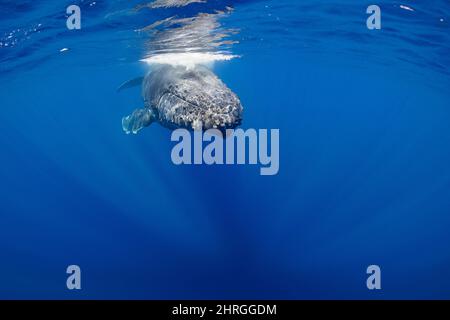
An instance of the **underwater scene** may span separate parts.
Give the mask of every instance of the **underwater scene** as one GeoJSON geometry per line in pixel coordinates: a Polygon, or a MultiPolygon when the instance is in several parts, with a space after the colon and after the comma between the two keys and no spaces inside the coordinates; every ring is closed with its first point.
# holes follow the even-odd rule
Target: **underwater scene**
{"type": "Polygon", "coordinates": [[[450,299],[450,1],[265,0],[0,0],[0,299],[450,299]]]}

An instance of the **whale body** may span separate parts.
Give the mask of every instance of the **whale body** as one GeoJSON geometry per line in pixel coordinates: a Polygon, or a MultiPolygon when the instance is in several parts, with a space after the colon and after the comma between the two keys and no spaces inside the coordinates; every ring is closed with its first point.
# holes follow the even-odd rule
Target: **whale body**
{"type": "MultiPolygon", "coordinates": [[[[183,128],[197,130],[217,129],[222,131],[228,129],[232,129],[240,125],[242,120],[243,108],[238,96],[234,93],[208,68],[200,65],[189,68],[184,66],[161,65],[156,67],[141,80],[142,86],[142,96],[144,100],[144,107],[136,110],[130,115],[122,118],[122,127],[127,134],[132,133],[136,134],[143,128],[149,126],[152,122],[157,122],[170,129],[183,128]]],[[[122,89],[136,84],[136,80],[123,84],[122,89]]]]}

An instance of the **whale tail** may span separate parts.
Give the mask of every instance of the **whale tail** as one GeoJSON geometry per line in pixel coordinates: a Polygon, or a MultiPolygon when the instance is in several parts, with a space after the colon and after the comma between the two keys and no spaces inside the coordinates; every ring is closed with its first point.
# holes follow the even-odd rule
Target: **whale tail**
{"type": "Polygon", "coordinates": [[[143,128],[148,126],[156,120],[154,112],[149,108],[145,108],[141,109],[136,109],[132,114],[122,118],[122,127],[126,134],[130,134],[131,133],[136,134],[143,128]]]}

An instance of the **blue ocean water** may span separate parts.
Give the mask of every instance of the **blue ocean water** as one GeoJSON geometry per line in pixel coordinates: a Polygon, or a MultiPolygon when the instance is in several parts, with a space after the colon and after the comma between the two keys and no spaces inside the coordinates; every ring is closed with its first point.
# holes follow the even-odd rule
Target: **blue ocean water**
{"type": "Polygon", "coordinates": [[[311,1],[283,0],[253,1],[211,0],[172,7],[160,0],[147,5],[142,1],[61,1],[1,0],[0,5],[0,143],[0,298],[55,299],[347,299],[450,298],[450,68],[450,4],[447,0],[421,1],[379,1],[382,13],[382,30],[368,30],[366,25],[368,1],[311,1]],[[239,96],[245,109],[242,128],[280,128],[280,170],[277,176],[260,176],[258,166],[175,166],[171,160],[170,130],[155,124],[135,135],[124,135],[120,119],[143,104],[138,87],[119,93],[115,91],[122,82],[144,74],[150,67],[140,59],[168,52],[217,52],[238,57],[209,66],[239,96]],[[82,271],[82,291],[66,290],[67,265],[78,264],[82,271]],[[368,291],[366,268],[374,263],[382,269],[382,291],[368,291]],[[66,8],[72,4],[81,6],[81,30],[66,29],[66,8]],[[212,18],[192,28],[202,16],[212,18]]]}

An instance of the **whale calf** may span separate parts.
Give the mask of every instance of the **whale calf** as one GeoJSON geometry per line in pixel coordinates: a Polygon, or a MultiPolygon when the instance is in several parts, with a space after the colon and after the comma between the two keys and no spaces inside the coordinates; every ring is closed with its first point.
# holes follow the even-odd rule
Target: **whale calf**
{"type": "Polygon", "coordinates": [[[222,131],[235,128],[241,124],[243,111],[242,105],[237,95],[233,92],[208,68],[200,65],[191,67],[164,65],[155,66],[145,77],[130,81],[122,85],[119,90],[140,84],[142,84],[142,96],[144,100],[144,107],[135,111],[122,119],[122,127],[127,134],[131,133],[136,134],[143,128],[148,126],[155,121],[170,129],[182,128],[198,130],[218,129],[222,131]]]}

